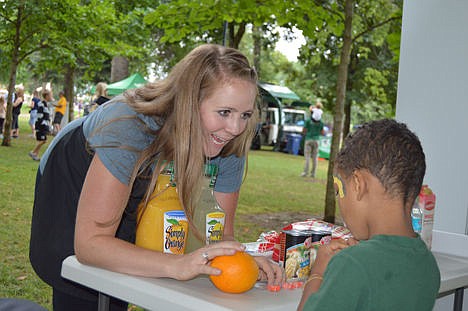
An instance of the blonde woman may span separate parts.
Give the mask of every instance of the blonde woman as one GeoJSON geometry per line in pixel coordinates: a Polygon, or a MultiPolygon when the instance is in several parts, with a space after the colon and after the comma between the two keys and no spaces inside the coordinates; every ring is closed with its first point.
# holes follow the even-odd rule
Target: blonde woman
{"type": "Polygon", "coordinates": [[[3,128],[6,115],[6,103],[4,94],[0,93],[0,139],[3,139],[4,137],[3,132],[3,128]]]}
{"type": "Polygon", "coordinates": [[[103,104],[109,100],[107,93],[107,84],[104,82],[98,82],[96,86],[95,93],[93,97],[93,99],[89,105],[85,110],[85,115],[86,115],[93,111],[99,106],[103,104]]]}
{"type": "Polygon", "coordinates": [[[21,113],[21,109],[24,101],[24,90],[23,86],[18,86],[16,89],[15,98],[13,103],[12,114],[12,118],[11,137],[16,138],[20,137],[19,136],[19,125],[18,120],[21,113]]]}
{"type": "MultiPolygon", "coordinates": [[[[32,225],[30,252],[31,263],[40,277],[53,287],[54,310],[73,310],[75,304],[82,310],[95,310],[97,303],[96,293],[65,281],[59,276],[63,259],[75,253],[80,262],[123,273],[149,277],[167,277],[185,281],[201,274],[220,274],[219,270],[206,264],[216,256],[232,254],[245,248],[234,240],[234,218],[248,150],[254,133],[257,117],[255,102],[257,94],[257,76],[245,57],[237,50],[216,45],[202,45],[191,52],[177,64],[165,79],[128,92],[102,105],[87,117],[73,121],[60,132],[41,159],[37,177],[32,225]],[[137,204],[143,200],[148,200],[165,161],[174,161],[175,175],[180,200],[187,215],[190,220],[203,178],[203,167],[206,159],[219,165],[219,171],[215,189],[215,196],[226,213],[225,236],[226,241],[207,246],[185,255],[166,254],[134,246],[137,204]],[[143,172],[151,171],[149,179],[143,172]]],[[[263,258],[256,258],[261,272],[259,277],[274,285],[282,282],[282,269],[263,258]]],[[[126,302],[111,300],[117,310],[126,310],[126,302]]]]}

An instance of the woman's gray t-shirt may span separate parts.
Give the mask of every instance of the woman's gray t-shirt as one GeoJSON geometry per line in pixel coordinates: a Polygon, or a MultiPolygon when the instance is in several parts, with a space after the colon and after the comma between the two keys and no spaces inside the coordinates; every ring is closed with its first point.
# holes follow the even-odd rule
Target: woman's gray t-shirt
{"type": "MultiPolygon", "coordinates": [[[[41,169],[45,165],[49,151],[54,146],[54,142],[71,130],[83,124],[83,133],[91,148],[98,154],[100,159],[107,169],[122,183],[128,184],[135,164],[140,154],[155,138],[154,134],[160,127],[153,118],[136,112],[123,101],[124,97],[118,97],[104,104],[87,116],[76,120],[68,124],[53,141],[41,160],[41,169]]],[[[210,162],[218,165],[218,175],[215,186],[215,191],[219,192],[230,193],[239,191],[242,181],[245,162],[245,158],[233,155],[226,157],[216,157],[210,162]]]]}

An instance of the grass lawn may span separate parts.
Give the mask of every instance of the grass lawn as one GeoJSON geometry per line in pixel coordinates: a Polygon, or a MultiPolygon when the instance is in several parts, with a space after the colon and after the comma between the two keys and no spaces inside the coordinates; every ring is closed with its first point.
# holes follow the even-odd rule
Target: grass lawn
{"type": "MultiPolygon", "coordinates": [[[[304,163],[303,157],[263,149],[251,152],[249,158],[248,175],[242,187],[236,219],[236,238],[243,242],[255,241],[261,232],[273,230],[280,231],[285,224],[310,217],[323,215],[327,161],[319,161],[316,179],[299,177],[304,163]]],[[[12,146],[6,147],[0,146],[0,215],[1,219],[0,234],[0,298],[25,298],[36,302],[51,310],[51,289],[36,276],[29,263],[28,254],[30,227],[35,177],[38,163],[29,157],[28,152],[35,146],[35,139],[29,137],[28,115],[21,115],[20,120],[20,138],[12,140],[12,146]]],[[[46,150],[44,146],[40,154],[46,150]]]]}

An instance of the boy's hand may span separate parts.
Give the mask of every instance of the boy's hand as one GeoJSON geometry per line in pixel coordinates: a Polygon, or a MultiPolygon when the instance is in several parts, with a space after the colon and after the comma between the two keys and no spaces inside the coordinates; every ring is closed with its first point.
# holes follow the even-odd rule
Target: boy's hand
{"type": "Polygon", "coordinates": [[[259,268],[259,281],[267,281],[269,286],[277,286],[283,284],[284,269],[276,263],[264,257],[260,256],[254,256],[255,261],[256,261],[259,268]]]}
{"type": "Polygon", "coordinates": [[[311,270],[311,274],[316,274],[323,275],[330,260],[333,256],[335,254],[341,250],[357,243],[356,240],[351,241],[347,241],[342,239],[336,239],[325,245],[321,245],[318,249],[316,259],[313,265],[311,270]]]}

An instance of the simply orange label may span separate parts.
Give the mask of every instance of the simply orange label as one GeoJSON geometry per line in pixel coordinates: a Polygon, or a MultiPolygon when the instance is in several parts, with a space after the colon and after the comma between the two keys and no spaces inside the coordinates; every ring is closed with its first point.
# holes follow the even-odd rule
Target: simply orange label
{"type": "Polygon", "coordinates": [[[184,254],[187,236],[188,228],[188,224],[186,216],[184,211],[170,211],[164,213],[164,253],[180,254],[184,254]]]}

